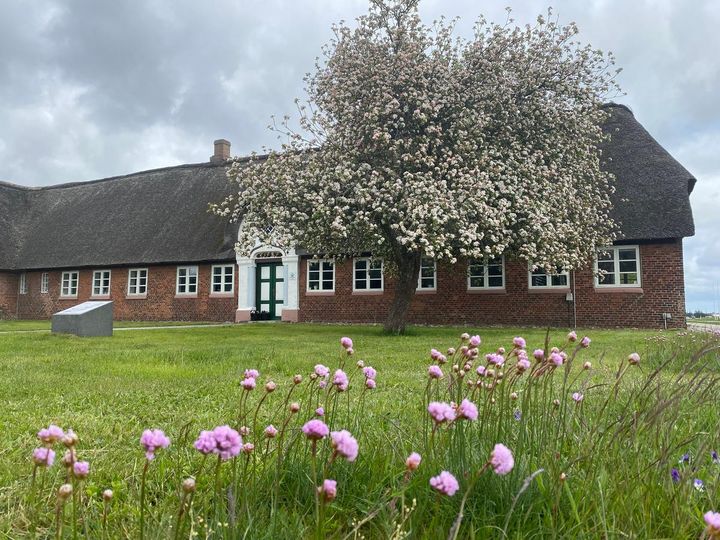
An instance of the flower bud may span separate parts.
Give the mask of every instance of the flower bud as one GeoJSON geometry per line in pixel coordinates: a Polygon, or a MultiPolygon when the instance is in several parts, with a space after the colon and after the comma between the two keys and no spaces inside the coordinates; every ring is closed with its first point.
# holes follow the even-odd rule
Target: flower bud
{"type": "Polygon", "coordinates": [[[317,380],[318,375],[314,372],[310,374],[310,379],[314,381],[316,378],[317,380]]]}
{"type": "Polygon", "coordinates": [[[110,489],[105,489],[102,494],[102,497],[105,502],[108,502],[112,500],[113,496],[113,491],[110,489]]]}
{"type": "Polygon", "coordinates": [[[72,452],[71,450],[67,450],[64,455],[62,459],[62,463],[64,466],[69,468],[72,467],[74,461],[74,457],[72,452]]]}
{"type": "Polygon", "coordinates": [[[518,399],[518,395],[517,392],[512,392],[510,395],[510,399],[512,400],[516,400],[518,399]]]}
{"type": "Polygon", "coordinates": [[[354,355],[354,350],[351,348],[346,349],[347,355],[351,356],[354,355]]]}
{"type": "Polygon", "coordinates": [[[455,348],[451,348],[453,347],[447,349],[447,355],[450,356],[454,355],[456,351],[455,348]]]}
{"type": "Polygon", "coordinates": [[[640,357],[638,353],[631,353],[628,357],[628,362],[632,365],[638,365],[640,361],[640,357]]]}
{"type": "Polygon", "coordinates": [[[553,405],[555,408],[559,407],[560,403],[559,399],[554,399],[553,401],[553,405]]]}
{"type": "Polygon", "coordinates": [[[250,443],[245,443],[242,447],[242,452],[248,455],[252,453],[254,449],[254,444],[250,443]]]}
{"type": "Polygon", "coordinates": [[[561,473],[559,478],[561,482],[563,482],[565,481],[567,477],[566,473],[562,472],[564,473],[561,473]]]}
{"type": "Polygon", "coordinates": [[[276,390],[276,383],[272,382],[274,381],[270,381],[266,383],[265,388],[266,392],[271,393],[276,390]]]}
{"type": "Polygon", "coordinates": [[[300,404],[296,402],[291,403],[291,404],[289,409],[292,414],[297,413],[300,409],[300,404]]]}
{"type": "Polygon", "coordinates": [[[70,498],[72,494],[73,490],[73,486],[70,484],[62,484],[58,490],[58,494],[57,495],[59,500],[64,501],[70,498]]]}
{"type": "Polygon", "coordinates": [[[240,426],[239,432],[241,436],[246,437],[250,434],[250,428],[246,426],[242,426],[241,428],[240,426]]]}
{"type": "Polygon", "coordinates": [[[467,333],[462,333],[460,337],[462,341],[466,341],[470,339],[470,335],[467,333]]]}
{"type": "Polygon", "coordinates": [[[69,429],[64,435],[61,440],[64,445],[69,448],[75,446],[79,441],[78,437],[73,430],[69,429]]]}
{"type": "Polygon", "coordinates": [[[190,477],[184,480],[182,484],[182,488],[184,493],[188,494],[194,492],[196,489],[196,482],[194,478],[190,477]]]}
{"type": "Polygon", "coordinates": [[[366,365],[365,364],[363,360],[358,360],[356,363],[357,368],[361,369],[362,368],[366,365]]]}
{"type": "Polygon", "coordinates": [[[302,375],[298,374],[295,374],[293,378],[293,383],[296,384],[296,385],[301,383],[303,379],[302,375]]]}
{"type": "Polygon", "coordinates": [[[592,367],[592,363],[589,361],[585,361],[583,365],[583,369],[588,370],[590,370],[592,367]]]}

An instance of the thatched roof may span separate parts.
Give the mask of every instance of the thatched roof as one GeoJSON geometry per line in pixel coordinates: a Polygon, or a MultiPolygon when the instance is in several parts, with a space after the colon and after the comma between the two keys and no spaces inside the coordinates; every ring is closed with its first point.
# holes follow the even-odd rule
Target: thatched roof
{"type": "MultiPolygon", "coordinates": [[[[0,182],[0,270],[14,270],[219,261],[234,259],[233,245],[237,236],[237,224],[232,225],[207,212],[209,202],[219,202],[232,191],[224,163],[207,163],[164,168],[88,182],[65,184],[40,188],[28,188],[0,182]]],[[[605,127],[613,137],[603,150],[607,166],[617,177],[612,216],[619,222],[623,239],[631,241],[679,238],[695,234],[689,198],[696,179],[651,137],[626,106],[609,104],[611,115],[605,127]]]]}

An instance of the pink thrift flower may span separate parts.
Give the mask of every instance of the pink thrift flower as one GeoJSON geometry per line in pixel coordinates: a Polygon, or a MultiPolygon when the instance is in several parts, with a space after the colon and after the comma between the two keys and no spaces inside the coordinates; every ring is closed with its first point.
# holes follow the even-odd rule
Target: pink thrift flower
{"type": "Polygon", "coordinates": [[[478,410],[475,404],[470,401],[464,398],[456,410],[457,417],[461,419],[465,419],[473,421],[477,420],[478,416],[478,410]]]}
{"type": "Polygon", "coordinates": [[[321,389],[325,389],[327,385],[327,381],[323,379],[318,382],[318,387],[321,389]]]}
{"type": "Polygon", "coordinates": [[[277,436],[278,431],[272,424],[270,425],[269,425],[265,428],[264,433],[266,438],[273,438],[277,436]]]}
{"type": "Polygon", "coordinates": [[[73,466],[73,473],[76,478],[85,479],[89,474],[89,463],[86,461],[76,461],[73,466]]]}
{"type": "Polygon", "coordinates": [[[573,342],[577,341],[577,335],[575,331],[572,331],[568,333],[567,337],[568,341],[573,342]]]}
{"type": "Polygon", "coordinates": [[[495,473],[499,475],[504,475],[510,472],[514,466],[514,459],[510,450],[505,446],[501,444],[496,444],[490,456],[490,463],[493,468],[495,473]]]}
{"type": "Polygon", "coordinates": [[[443,375],[442,371],[440,367],[436,365],[431,365],[428,369],[428,374],[430,378],[435,379],[439,379],[443,377],[443,375]]]}
{"type": "Polygon", "coordinates": [[[430,483],[431,487],[440,493],[447,496],[453,496],[459,489],[459,484],[455,477],[447,471],[442,471],[439,475],[430,479],[430,483]]]}
{"type": "Polygon", "coordinates": [[[231,458],[237,456],[241,451],[243,442],[241,436],[238,432],[227,425],[215,427],[213,433],[216,443],[216,448],[213,453],[217,453],[222,461],[226,461],[231,458]]]}
{"type": "Polygon", "coordinates": [[[419,467],[422,459],[420,454],[416,452],[412,452],[406,460],[406,468],[411,471],[417,470],[419,467]]]}
{"type": "Polygon", "coordinates": [[[533,353],[534,358],[537,360],[541,360],[545,357],[544,352],[542,349],[536,349],[533,353]]]}
{"type": "Polygon", "coordinates": [[[532,366],[527,358],[520,358],[517,363],[517,367],[519,372],[523,372],[530,368],[532,366]]]}
{"type": "Polygon", "coordinates": [[[367,379],[365,383],[366,388],[372,390],[376,388],[376,381],[373,379],[367,379]]]}
{"type": "Polygon", "coordinates": [[[469,345],[472,347],[478,347],[481,343],[481,339],[479,335],[474,335],[469,338],[469,345]]]}
{"type": "Polygon", "coordinates": [[[240,383],[243,389],[247,391],[253,390],[256,386],[256,379],[252,377],[247,377],[240,383]]]}
{"type": "Polygon", "coordinates": [[[324,479],[322,486],[318,487],[318,492],[322,495],[325,502],[331,502],[336,498],[337,494],[337,481],[330,479],[324,479]]]}
{"type": "Polygon", "coordinates": [[[51,423],[48,428],[44,428],[39,431],[37,435],[38,439],[47,444],[52,444],[63,438],[64,434],[63,430],[59,427],[51,423]]]}
{"type": "Polygon", "coordinates": [[[561,366],[563,363],[563,356],[558,352],[552,352],[550,355],[550,361],[556,366],[561,366]]]}
{"type": "Polygon", "coordinates": [[[428,411],[431,416],[435,422],[439,424],[448,421],[453,421],[455,418],[455,412],[451,405],[441,402],[431,402],[428,406],[428,411]]]}
{"type": "Polygon", "coordinates": [[[254,449],[254,444],[250,443],[245,443],[242,447],[242,452],[248,455],[252,453],[254,449]]]}
{"type": "Polygon", "coordinates": [[[513,343],[516,348],[523,349],[526,347],[526,340],[522,337],[518,336],[513,338],[513,343]]]}
{"type": "Polygon", "coordinates": [[[320,420],[314,419],[307,422],[302,428],[302,430],[306,437],[312,440],[319,440],[325,438],[329,433],[329,429],[327,425],[320,420]]]}
{"type": "Polygon", "coordinates": [[[478,369],[477,367],[476,371],[479,376],[484,376],[486,371],[486,368],[483,366],[478,366],[478,369]]]}
{"type": "Polygon", "coordinates": [[[333,380],[333,384],[339,389],[337,390],[343,391],[347,390],[349,384],[349,380],[347,375],[342,369],[337,369],[334,375],[333,380]]]}
{"type": "Polygon", "coordinates": [[[341,346],[347,350],[347,349],[351,349],[353,346],[353,342],[351,338],[347,337],[342,337],[340,340],[341,346]]]}
{"type": "Polygon", "coordinates": [[[580,403],[584,398],[583,394],[578,392],[576,392],[572,394],[572,398],[576,403],[580,403]]]}
{"type": "Polygon", "coordinates": [[[586,337],[583,337],[580,343],[580,345],[584,348],[588,348],[591,342],[591,340],[589,337],[585,336],[586,337]]]}
{"type": "Polygon", "coordinates": [[[640,357],[638,353],[632,353],[628,356],[628,360],[631,365],[635,365],[639,364],[640,360],[640,357]]]}
{"type": "Polygon", "coordinates": [[[489,363],[499,366],[503,365],[505,361],[505,357],[503,355],[499,354],[490,354],[486,356],[486,357],[489,363]]]}
{"type": "Polygon", "coordinates": [[[319,407],[315,410],[315,414],[320,417],[324,416],[325,412],[323,407],[319,407]]]}
{"type": "Polygon", "coordinates": [[[314,372],[318,377],[322,378],[326,378],[329,374],[330,371],[329,368],[321,364],[317,364],[314,368],[314,372]]]}
{"type": "Polygon", "coordinates": [[[149,429],[145,429],[142,434],[140,440],[141,445],[145,448],[147,461],[155,458],[155,451],[161,448],[167,448],[170,444],[170,439],[166,436],[162,430],[156,429],[151,430],[149,429]]]}
{"type": "Polygon", "coordinates": [[[707,531],[709,538],[713,540],[720,537],[720,512],[715,512],[709,511],[704,514],[704,519],[707,526],[707,531]]]}
{"type": "Polygon", "coordinates": [[[35,448],[32,454],[32,458],[35,465],[43,467],[50,467],[53,465],[55,458],[55,453],[52,449],[44,447],[35,448]]]}
{"type": "Polygon", "coordinates": [[[432,348],[430,354],[431,359],[436,361],[443,355],[436,349],[432,348]]]}
{"type": "Polygon", "coordinates": [[[331,444],[337,455],[345,458],[350,462],[354,461],[358,454],[358,445],[357,440],[353,437],[349,431],[345,430],[330,432],[331,440],[332,438],[331,444]]]}
{"type": "Polygon", "coordinates": [[[250,428],[246,426],[241,426],[239,430],[241,437],[247,437],[250,433],[250,428]]]}
{"type": "Polygon", "coordinates": [[[259,371],[255,369],[245,369],[244,374],[245,378],[251,378],[255,379],[259,377],[259,371]]]}
{"type": "Polygon", "coordinates": [[[450,347],[449,349],[448,347],[447,354],[448,356],[452,356],[456,353],[456,349],[452,347],[450,347]]]}
{"type": "Polygon", "coordinates": [[[376,370],[370,366],[368,366],[363,368],[363,373],[367,379],[375,379],[376,377],[376,370]]]}
{"type": "Polygon", "coordinates": [[[196,450],[205,455],[212,453],[215,449],[217,445],[214,435],[213,431],[202,430],[193,445],[196,450]]]}

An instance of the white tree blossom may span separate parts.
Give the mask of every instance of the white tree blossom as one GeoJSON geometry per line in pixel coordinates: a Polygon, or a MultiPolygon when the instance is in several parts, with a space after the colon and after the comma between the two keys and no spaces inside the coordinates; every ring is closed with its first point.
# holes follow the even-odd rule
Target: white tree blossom
{"type": "Polygon", "coordinates": [[[369,14],[359,18],[355,27],[339,24],[314,73],[306,76],[308,103],[298,106],[301,130],[290,130],[287,116],[281,126],[272,126],[286,138],[280,149],[233,164],[228,174],[237,184],[237,194],[215,208],[216,212],[242,222],[237,249],[245,254],[260,242],[284,246],[299,246],[316,255],[343,257],[365,252],[384,258],[398,280],[387,329],[402,332],[422,256],[444,261],[508,255],[548,269],[570,269],[586,265],[597,247],[612,242],[614,225],[609,216],[612,175],[601,168],[602,124],[607,114],[601,106],[610,94],[617,92],[613,57],[576,41],[576,25],[558,25],[550,11],[533,25],[518,28],[509,17],[504,25],[478,20],[472,40],[455,39],[452,24],[442,20],[427,28],[417,13],[417,0],[371,0],[369,14]]]}

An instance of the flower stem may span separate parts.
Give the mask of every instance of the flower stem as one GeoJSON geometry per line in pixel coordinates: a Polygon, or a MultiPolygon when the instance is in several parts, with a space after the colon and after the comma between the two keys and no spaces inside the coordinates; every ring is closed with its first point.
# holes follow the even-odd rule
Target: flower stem
{"type": "Polygon", "coordinates": [[[150,461],[146,459],[143,469],[141,480],[140,497],[140,532],[139,536],[140,540],[143,540],[144,536],[144,529],[145,507],[145,489],[147,472],[148,470],[150,461]]]}

